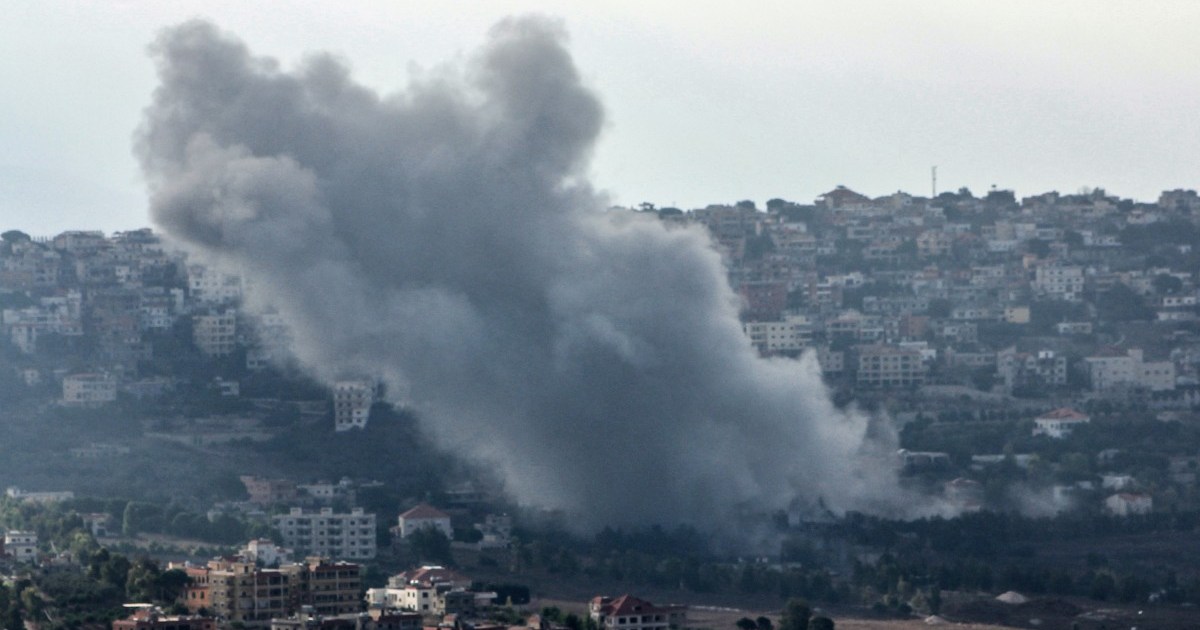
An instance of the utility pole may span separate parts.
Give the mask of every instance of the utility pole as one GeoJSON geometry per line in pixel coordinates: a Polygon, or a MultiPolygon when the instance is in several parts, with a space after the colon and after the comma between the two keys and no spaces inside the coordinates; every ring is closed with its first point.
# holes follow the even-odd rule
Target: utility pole
{"type": "Polygon", "coordinates": [[[932,198],[936,198],[937,194],[937,166],[935,165],[931,167],[931,176],[932,198]]]}

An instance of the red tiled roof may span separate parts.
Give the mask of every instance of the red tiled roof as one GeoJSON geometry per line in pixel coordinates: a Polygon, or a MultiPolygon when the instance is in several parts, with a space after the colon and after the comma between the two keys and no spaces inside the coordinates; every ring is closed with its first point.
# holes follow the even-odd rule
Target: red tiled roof
{"type": "Polygon", "coordinates": [[[470,579],[463,575],[455,571],[438,566],[425,566],[408,571],[401,574],[403,581],[407,583],[423,583],[431,585],[441,583],[447,583],[470,584],[470,579]]]}
{"type": "Polygon", "coordinates": [[[433,519],[450,518],[449,515],[427,504],[420,504],[401,514],[399,518],[408,519],[433,519]]]}
{"type": "Polygon", "coordinates": [[[1041,415],[1036,419],[1073,420],[1085,421],[1090,419],[1089,416],[1071,408],[1064,408],[1056,409],[1041,415]]]}
{"type": "Polygon", "coordinates": [[[601,614],[611,616],[665,612],[676,609],[673,607],[659,607],[645,600],[626,594],[600,606],[599,610],[601,614]]]}

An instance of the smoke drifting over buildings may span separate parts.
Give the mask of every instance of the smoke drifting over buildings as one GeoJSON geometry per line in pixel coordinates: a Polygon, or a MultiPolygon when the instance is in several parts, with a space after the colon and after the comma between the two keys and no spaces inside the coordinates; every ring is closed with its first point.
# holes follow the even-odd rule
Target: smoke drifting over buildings
{"type": "Polygon", "coordinates": [[[235,265],[253,281],[255,304],[276,306],[295,330],[299,362],[330,382],[344,374],[381,374],[392,398],[417,410],[424,429],[446,449],[496,467],[517,499],[566,510],[588,525],[655,522],[713,525],[741,509],[779,509],[792,504],[896,512],[906,503],[895,483],[890,437],[868,438],[869,420],[832,407],[813,360],[759,359],[740,329],[736,303],[717,254],[700,228],[664,228],[657,220],[604,210],[604,200],[587,182],[585,168],[605,116],[598,98],[581,83],[556,22],[524,17],[494,27],[485,45],[465,63],[421,75],[399,93],[383,96],[354,83],[343,65],[330,56],[311,56],[296,71],[285,70],[206,22],[190,22],[166,31],[152,47],[162,81],[136,140],[159,227],[198,253],[235,265]]]}

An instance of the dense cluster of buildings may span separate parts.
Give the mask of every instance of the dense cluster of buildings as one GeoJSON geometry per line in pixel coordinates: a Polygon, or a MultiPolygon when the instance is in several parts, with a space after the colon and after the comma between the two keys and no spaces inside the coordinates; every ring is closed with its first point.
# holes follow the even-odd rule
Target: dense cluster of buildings
{"type": "MultiPolygon", "coordinates": [[[[764,355],[811,356],[833,388],[864,398],[906,396],[925,412],[939,408],[921,398],[939,388],[1021,405],[1030,419],[1050,408],[1090,409],[1097,402],[1186,415],[1200,406],[1200,196],[1189,190],[1166,191],[1152,204],[1118,198],[1099,189],[1070,194],[1048,193],[1022,198],[1002,189],[976,196],[966,189],[925,197],[900,192],[872,198],[840,185],[807,204],[771,199],[763,209],[748,201],[693,210],[659,209],[654,213],[665,225],[705,228],[725,261],[730,285],[741,299],[746,344],[764,355]]],[[[59,405],[81,408],[101,407],[122,399],[169,396],[189,376],[146,369],[157,359],[182,352],[240,372],[263,370],[287,356],[292,333],[279,313],[248,311],[242,297],[253,288],[237,271],[211,266],[168,248],[150,229],[113,233],[70,231],[51,237],[32,237],[12,229],[0,236],[0,338],[18,380],[54,393],[59,405]]],[[[245,478],[252,508],[284,509],[269,519],[296,551],[360,562],[376,556],[375,515],[355,509],[354,484],[245,478]]],[[[330,412],[336,432],[366,428],[380,389],[374,379],[348,378],[335,383],[317,415],[330,412]]],[[[194,445],[269,438],[269,431],[240,419],[211,418],[179,429],[166,420],[154,436],[194,445]]],[[[124,444],[76,444],[69,454],[78,459],[118,458],[130,452],[124,444]]],[[[454,531],[445,515],[416,513],[400,517],[396,530],[402,537],[422,519],[451,539],[454,531]]],[[[1035,434],[1064,438],[1080,420],[1069,416],[1035,418],[1035,434]]],[[[192,385],[225,397],[241,396],[236,376],[225,374],[192,385]]],[[[507,544],[507,525],[501,519],[478,524],[483,546],[507,544]]]]}
{"type": "Polygon", "coordinates": [[[304,562],[279,564],[268,568],[244,557],[215,559],[203,566],[183,565],[179,567],[186,572],[190,580],[181,597],[183,603],[191,612],[212,614],[228,622],[251,625],[269,621],[274,618],[290,616],[304,609],[320,615],[337,615],[361,611],[361,565],[348,562],[332,562],[320,557],[311,557],[304,562]]]}
{"type": "MultiPolygon", "coordinates": [[[[1092,419],[1083,409],[1149,414],[1165,421],[1200,422],[1200,221],[1200,196],[1192,190],[1165,191],[1153,204],[1121,199],[1098,189],[1071,194],[1048,193],[1018,199],[1011,191],[993,190],[978,198],[966,189],[925,197],[901,193],[872,198],[840,185],[808,204],[772,199],[763,209],[748,201],[687,211],[641,205],[669,225],[704,227],[723,257],[730,284],[741,299],[742,329],[760,355],[814,356],[827,383],[855,400],[879,400],[896,416],[939,418],[965,413],[1015,416],[1032,425],[1032,435],[1063,441],[1092,419]]],[[[1196,481],[1185,466],[1196,454],[1163,453],[1171,468],[1156,485],[1141,479],[1124,489],[1087,480],[1051,485],[1055,506],[1078,505],[1081,496],[1111,514],[1125,516],[1154,510],[1151,486],[1175,499],[1195,496],[1196,481]]],[[[1058,469],[1030,452],[1006,456],[986,451],[972,453],[970,467],[942,452],[899,452],[898,465],[909,474],[954,477],[945,483],[945,497],[964,510],[979,509],[985,502],[979,479],[996,473],[988,468],[1008,460],[1024,471],[1058,469]]],[[[1090,452],[1098,471],[1122,472],[1130,458],[1103,459],[1090,452]]]]}
{"type": "MultiPolygon", "coordinates": [[[[813,348],[828,379],[863,389],[909,388],[935,383],[987,382],[1007,394],[1084,390],[1095,396],[1151,399],[1163,407],[1190,407],[1200,378],[1200,335],[1176,328],[1172,339],[1124,338],[1118,325],[1195,323],[1200,303],[1192,238],[1200,221],[1200,204],[1194,191],[1167,191],[1154,203],[1136,203],[1093,189],[1069,196],[1053,192],[1021,199],[1000,189],[977,198],[965,189],[928,198],[901,193],[872,198],[839,186],[806,205],[773,199],[763,211],[750,202],[685,211],[659,210],[663,222],[704,225],[727,261],[730,283],[741,297],[747,340],[765,354],[794,354],[813,348]],[[1176,239],[1154,240],[1155,229],[1167,229],[1176,239]]],[[[260,369],[285,355],[290,333],[277,313],[251,315],[240,305],[248,283],[237,273],[201,264],[164,247],[156,235],[147,229],[111,234],[75,231],[38,239],[10,230],[0,246],[0,294],[14,296],[0,312],[0,335],[26,355],[73,349],[85,354],[92,369],[45,369],[45,364],[32,364],[21,375],[30,382],[52,378],[62,383],[62,404],[89,407],[111,402],[122,392],[140,396],[171,387],[139,373],[139,362],[154,356],[159,336],[186,329],[197,352],[212,358],[244,356],[246,369],[260,369]]],[[[370,379],[337,382],[332,395],[337,430],[365,427],[377,388],[370,379]]]]}
{"type": "MultiPolygon", "coordinates": [[[[195,353],[212,360],[243,360],[245,369],[254,372],[286,359],[292,335],[278,313],[252,313],[241,307],[247,284],[241,275],[190,260],[185,254],[168,249],[150,229],[106,234],[96,231],[69,231],[50,238],[36,238],[10,230],[0,243],[0,338],[30,359],[18,369],[20,378],[31,386],[46,383],[61,384],[60,404],[71,407],[96,407],[116,401],[121,394],[140,399],[166,395],[186,378],[181,373],[166,377],[146,373],[142,366],[163,352],[178,352],[177,337],[184,335],[195,353]]],[[[373,380],[337,382],[333,392],[335,428],[340,431],[366,427],[376,390],[373,380]]],[[[226,396],[238,396],[237,381],[222,381],[213,386],[226,396]]]]}
{"type": "Polygon", "coordinates": [[[749,202],[684,212],[670,208],[657,211],[663,222],[702,225],[709,230],[727,263],[731,284],[743,300],[743,326],[751,343],[763,354],[794,354],[813,349],[829,381],[862,390],[913,388],[928,384],[983,384],[1003,394],[1042,396],[1071,393],[1125,400],[1151,400],[1160,407],[1188,408],[1194,404],[1200,365],[1200,335],[1173,325],[1197,321],[1199,296],[1192,238],[1200,224],[1200,201],[1194,191],[1165,191],[1156,203],[1135,203],[1093,189],[1073,195],[1050,193],[1020,199],[1001,189],[976,198],[966,189],[929,198],[900,193],[872,198],[840,186],[806,205],[773,199],[764,211],[749,202]],[[1122,326],[1139,326],[1160,335],[1125,338],[1122,326]],[[1158,228],[1179,234],[1175,240],[1146,241],[1158,228]]]}

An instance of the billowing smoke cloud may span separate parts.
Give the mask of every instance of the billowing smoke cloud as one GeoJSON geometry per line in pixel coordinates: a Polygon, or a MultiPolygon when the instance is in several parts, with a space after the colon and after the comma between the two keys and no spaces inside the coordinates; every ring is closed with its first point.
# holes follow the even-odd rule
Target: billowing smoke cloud
{"type": "Polygon", "coordinates": [[[197,252],[243,269],[256,288],[251,306],[276,306],[294,329],[300,362],[328,381],[350,374],[383,375],[394,398],[418,411],[423,427],[442,447],[497,469],[517,499],[565,510],[587,525],[659,522],[711,525],[742,509],[782,509],[791,504],[880,511],[900,504],[887,440],[867,439],[869,421],[831,406],[813,360],[761,360],[740,330],[736,302],[716,253],[701,228],[665,228],[653,219],[610,211],[585,179],[589,156],[604,119],[600,102],[580,81],[558,24],[535,17],[500,22],[470,61],[417,77],[400,93],[383,96],[354,83],[343,65],[329,56],[313,56],[291,72],[202,21],[168,29],[151,48],[162,80],[137,136],[137,149],[149,184],[154,220],[169,234],[197,252]]]}

